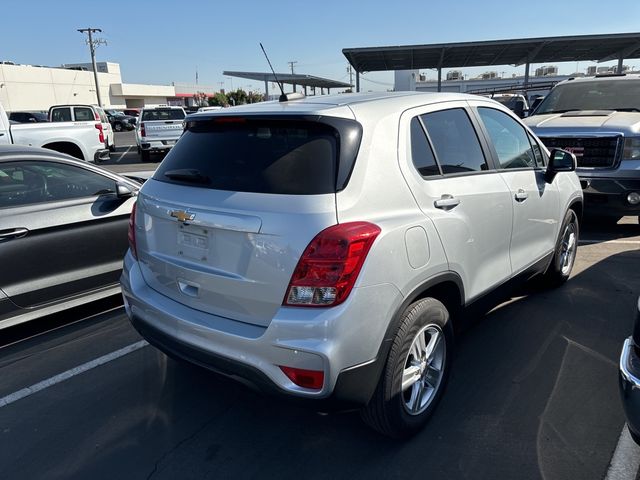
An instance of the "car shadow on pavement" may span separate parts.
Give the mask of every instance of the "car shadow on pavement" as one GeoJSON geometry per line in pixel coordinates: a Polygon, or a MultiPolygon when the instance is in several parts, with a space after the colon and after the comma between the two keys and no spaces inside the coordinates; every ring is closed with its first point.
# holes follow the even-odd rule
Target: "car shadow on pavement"
{"type": "MultiPolygon", "coordinates": [[[[114,391],[88,380],[88,388],[103,392],[97,416],[96,405],[81,398],[63,404],[56,412],[57,418],[83,418],[82,430],[66,435],[80,435],[73,449],[48,444],[47,456],[62,467],[50,469],[51,478],[200,478],[330,478],[531,479],[603,478],[624,422],[617,390],[617,361],[623,339],[631,333],[640,277],[640,251],[613,254],[579,273],[555,291],[538,289],[498,305],[459,337],[451,380],[436,412],[424,430],[408,441],[389,440],[366,427],[355,413],[323,415],[253,391],[233,380],[169,358],[150,346],[132,354],[126,369],[114,362],[101,367],[101,379],[118,379],[114,391]]],[[[76,398],[71,384],[67,395],[76,398]]]]}
{"type": "Polygon", "coordinates": [[[185,470],[195,472],[191,478],[253,478],[262,476],[320,478],[421,478],[428,472],[430,478],[544,478],[548,480],[571,478],[603,478],[624,421],[617,395],[617,358],[623,340],[631,331],[639,278],[639,251],[627,251],[607,258],[576,275],[562,288],[516,297],[496,307],[460,338],[451,382],[442,402],[425,430],[409,441],[399,442],[384,438],[364,426],[356,414],[321,415],[252,391],[232,381],[195,367],[173,362],[151,348],[144,353],[155,357],[159,369],[149,375],[162,375],[159,397],[147,399],[152,413],[131,435],[157,446],[153,450],[159,455],[154,463],[155,478],[185,478],[185,470]]]}

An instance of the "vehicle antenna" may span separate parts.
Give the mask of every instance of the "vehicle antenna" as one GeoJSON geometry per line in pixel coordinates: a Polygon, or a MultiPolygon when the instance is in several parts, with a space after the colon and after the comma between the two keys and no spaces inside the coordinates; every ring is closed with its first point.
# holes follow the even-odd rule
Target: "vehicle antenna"
{"type": "Polygon", "coordinates": [[[287,101],[287,97],[285,93],[281,82],[279,81],[270,61],[264,48],[262,44],[260,42],[260,46],[270,67],[276,81],[281,91],[281,95],[279,99],[280,103],[281,102],[287,101]]]}

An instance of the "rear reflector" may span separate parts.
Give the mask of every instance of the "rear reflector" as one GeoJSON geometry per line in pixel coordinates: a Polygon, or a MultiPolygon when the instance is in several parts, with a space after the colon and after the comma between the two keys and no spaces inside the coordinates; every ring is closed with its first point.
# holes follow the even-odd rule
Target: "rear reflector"
{"type": "Polygon", "coordinates": [[[146,124],[142,123],[140,125],[140,134],[143,138],[144,137],[146,136],[146,132],[145,125],[146,124]]]}
{"type": "Polygon", "coordinates": [[[377,225],[365,222],[352,222],[332,226],[319,233],[308,245],[298,263],[290,281],[283,304],[289,306],[318,307],[325,307],[337,305],[345,301],[353,287],[368,253],[374,241],[379,234],[381,230],[377,225]]]}
{"type": "Polygon", "coordinates": [[[292,367],[280,366],[280,368],[293,383],[301,387],[318,390],[322,388],[324,381],[324,372],[320,371],[300,369],[292,367]]]}

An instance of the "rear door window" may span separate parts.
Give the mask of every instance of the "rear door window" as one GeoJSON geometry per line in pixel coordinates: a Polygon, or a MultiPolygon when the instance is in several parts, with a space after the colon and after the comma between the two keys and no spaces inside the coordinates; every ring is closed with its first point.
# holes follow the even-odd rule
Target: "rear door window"
{"type": "Polygon", "coordinates": [[[221,190],[277,194],[323,194],[336,192],[339,134],[333,127],[321,123],[297,120],[250,119],[235,117],[222,117],[214,120],[190,122],[180,140],[163,161],[153,178],[160,181],[221,190]]]}
{"type": "Polygon", "coordinates": [[[471,120],[463,108],[455,108],[425,114],[421,116],[432,144],[443,174],[457,174],[488,170],[488,166],[471,120]]]}

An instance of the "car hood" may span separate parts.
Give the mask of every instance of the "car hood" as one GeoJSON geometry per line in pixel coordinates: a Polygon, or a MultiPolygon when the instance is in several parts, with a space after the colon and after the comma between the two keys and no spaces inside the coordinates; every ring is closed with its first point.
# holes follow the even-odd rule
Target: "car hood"
{"type": "Polygon", "coordinates": [[[640,135],[640,112],[620,112],[608,110],[593,110],[591,111],[574,111],[556,114],[535,115],[524,119],[524,123],[535,131],[538,135],[545,136],[570,132],[595,132],[601,133],[610,132],[621,133],[627,135],[640,135]]]}

